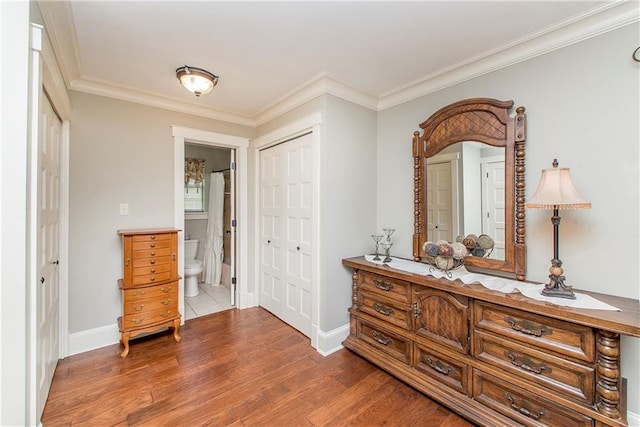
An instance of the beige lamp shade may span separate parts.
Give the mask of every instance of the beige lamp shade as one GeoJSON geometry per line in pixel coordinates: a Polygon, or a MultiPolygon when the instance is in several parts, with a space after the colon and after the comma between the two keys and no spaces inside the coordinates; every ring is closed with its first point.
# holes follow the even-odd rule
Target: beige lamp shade
{"type": "Polygon", "coordinates": [[[553,169],[543,169],[539,184],[534,194],[529,201],[525,203],[525,208],[554,209],[590,209],[591,205],[576,189],[571,178],[569,168],[558,168],[555,160],[553,169]]]}
{"type": "Polygon", "coordinates": [[[186,89],[194,94],[198,97],[204,94],[211,92],[218,82],[218,77],[211,73],[205,70],[188,66],[184,66],[176,70],[176,76],[180,82],[186,89]]]}

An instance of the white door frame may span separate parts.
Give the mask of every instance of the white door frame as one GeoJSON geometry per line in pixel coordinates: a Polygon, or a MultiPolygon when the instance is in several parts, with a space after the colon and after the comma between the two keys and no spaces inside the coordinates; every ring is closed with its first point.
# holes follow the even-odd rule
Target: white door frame
{"type": "MultiPolygon", "coordinates": [[[[248,165],[247,154],[250,140],[247,138],[172,125],[172,133],[174,140],[174,227],[183,230],[178,233],[178,245],[179,255],[184,253],[184,171],[185,141],[209,146],[236,149],[236,191],[238,206],[236,214],[236,238],[238,258],[236,275],[237,291],[237,307],[241,309],[251,307],[253,303],[248,286],[248,193],[248,165]]],[[[179,310],[183,314],[181,323],[185,323],[184,310],[184,280],[180,279],[179,310]]],[[[182,255],[178,257],[178,271],[180,276],[184,278],[184,259],[182,255]]]]}
{"type": "MultiPolygon", "coordinates": [[[[254,187],[258,192],[260,188],[260,160],[259,151],[287,141],[308,132],[312,131],[312,152],[314,153],[312,161],[312,178],[313,184],[312,195],[313,213],[312,228],[311,293],[312,297],[311,320],[311,347],[318,349],[320,332],[320,296],[321,272],[319,267],[320,263],[320,205],[321,201],[320,194],[320,149],[322,113],[317,112],[252,140],[251,150],[254,161],[253,171],[254,181],[254,187]]],[[[260,229],[260,210],[259,197],[254,197],[252,206],[254,214],[254,228],[257,237],[260,229]]],[[[253,274],[255,290],[255,295],[259,295],[260,277],[260,263],[255,261],[253,274]]],[[[255,260],[259,260],[260,252],[260,238],[255,237],[253,251],[255,260]]]]}

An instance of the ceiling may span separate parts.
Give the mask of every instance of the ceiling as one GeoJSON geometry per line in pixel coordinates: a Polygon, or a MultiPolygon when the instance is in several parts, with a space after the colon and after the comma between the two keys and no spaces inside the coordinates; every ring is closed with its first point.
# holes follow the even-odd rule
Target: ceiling
{"type": "Polygon", "coordinates": [[[322,79],[343,91],[358,95],[361,104],[377,109],[394,104],[393,100],[415,87],[536,40],[542,40],[548,34],[612,9],[616,3],[597,1],[356,1],[344,2],[230,1],[66,1],[60,2],[40,1],[39,5],[68,88],[156,105],[245,124],[253,124],[289,96],[322,79]],[[210,94],[197,98],[180,86],[175,76],[175,69],[183,65],[200,67],[220,76],[219,84],[210,94]]]}

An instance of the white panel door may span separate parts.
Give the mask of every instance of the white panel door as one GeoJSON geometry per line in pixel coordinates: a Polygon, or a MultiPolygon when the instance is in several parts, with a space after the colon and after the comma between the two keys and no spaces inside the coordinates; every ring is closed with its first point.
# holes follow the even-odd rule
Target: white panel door
{"type": "Polygon", "coordinates": [[[489,258],[504,260],[505,256],[505,171],[504,160],[496,162],[482,163],[482,169],[483,183],[482,188],[484,208],[483,223],[483,232],[494,239],[495,246],[489,258]]]}
{"type": "Polygon", "coordinates": [[[311,332],[311,315],[312,299],[311,295],[312,225],[312,135],[308,134],[262,151],[261,156],[261,194],[264,198],[261,202],[261,216],[262,260],[260,304],[309,337],[311,332]],[[278,200],[277,207],[271,200],[278,200]]]}
{"type": "Polygon", "coordinates": [[[429,164],[427,168],[427,240],[434,242],[440,240],[453,241],[452,231],[453,227],[452,204],[452,188],[451,165],[449,162],[429,164]]]}
{"type": "Polygon", "coordinates": [[[38,162],[39,166],[38,177],[38,252],[37,256],[39,279],[37,286],[36,314],[37,330],[36,344],[37,414],[39,420],[44,408],[53,376],[59,357],[59,237],[60,223],[59,189],[60,145],[62,124],[46,97],[42,94],[42,112],[38,145],[38,162]]]}

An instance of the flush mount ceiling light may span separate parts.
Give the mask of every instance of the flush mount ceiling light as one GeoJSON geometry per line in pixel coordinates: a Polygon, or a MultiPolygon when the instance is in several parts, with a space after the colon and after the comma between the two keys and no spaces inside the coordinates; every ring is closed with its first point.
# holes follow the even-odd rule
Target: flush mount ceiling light
{"type": "Polygon", "coordinates": [[[194,94],[198,97],[209,92],[216,86],[219,77],[203,69],[192,67],[186,65],[177,69],[176,70],[176,76],[180,82],[186,89],[194,94]]]}

